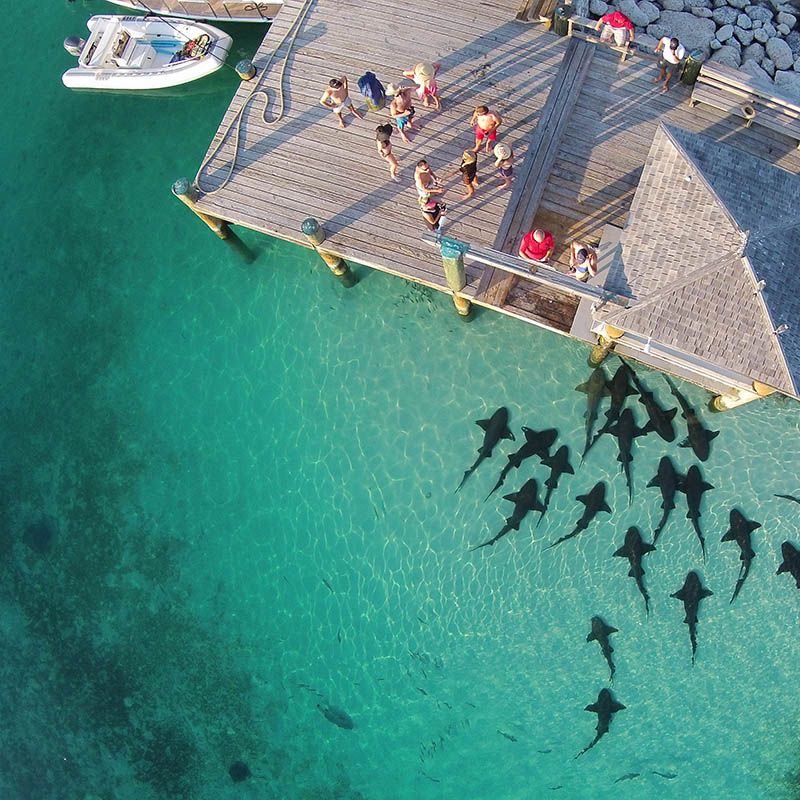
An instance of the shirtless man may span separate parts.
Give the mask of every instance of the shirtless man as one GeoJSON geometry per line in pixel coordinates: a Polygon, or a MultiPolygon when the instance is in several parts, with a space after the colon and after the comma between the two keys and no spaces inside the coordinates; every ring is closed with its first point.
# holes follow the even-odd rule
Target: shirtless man
{"type": "Polygon", "coordinates": [[[399,86],[390,83],[386,89],[386,94],[392,96],[392,100],[390,106],[390,114],[397,124],[398,130],[404,142],[411,143],[405,131],[413,129],[413,118],[415,114],[415,110],[412,103],[412,95],[413,87],[399,86]]]}
{"type": "Polygon", "coordinates": [[[440,194],[444,192],[440,182],[429,166],[428,162],[424,160],[420,160],[415,169],[415,184],[420,202],[425,202],[429,199],[431,194],[440,194]]]}
{"type": "Polygon", "coordinates": [[[478,152],[485,137],[486,139],[486,152],[490,153],[493,145],[497,137],[496,130],[502,122],[502,118],[494,112],[491,112],[487,106],[477,106],[473,114],[469,125],[474,125],[475,137],[475,145],[473,152],[478,152]]]}
{"type": "Polygon", "coordinates": [[[344,112],[349,109],[357,118],[362,119],[364,118],[355,108],[349,97],[348,88],[348,81],[346,75],[339,78],[334,78],[329,81],[329,84],[319,101],[321,105],[332,110],[338,119],[340,128],[345,128],[343,116],[344,112]]]}

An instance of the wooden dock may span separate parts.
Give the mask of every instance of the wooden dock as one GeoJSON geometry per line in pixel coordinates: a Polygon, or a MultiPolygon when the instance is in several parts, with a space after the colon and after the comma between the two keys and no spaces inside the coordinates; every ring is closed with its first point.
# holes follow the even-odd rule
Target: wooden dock
{"type": "Polygon", "coordinates": [[[111,0],[109,1],[146,14],[150,13],[194,19],[206,19],[224,22],[237,21],[266,22],[275,17],[281,9],[281,2],[258,2],[254,0],[111,0]]]}
{"type": "MultiPolygon", "coordinates": [[[[653,82],[654,62],[638,54],[623,62],[609,48],[554,35],[542,25],[517,21],[520,0],[479,3],[376,0],[368,5],[346,0],[287,0],[254,57],[258,78],[241,84],[211,144],[207,163],[198,174],[200,211],[307,247],[300,225],[306,217],[315,217],[327,232],[325,249],[351,261],[447,291],[439,252],[422,238],[424,228],[413,182],[414,164],[424,157],[439,175],[456,168],[463,150],[475,144],[469,121],[475,105],[486,104],[504,116],[498,139],[513,146],[517,161],[514,189],[503,190],[491,156],[480,154],[475,197],[463,201],[461,180],[453,178],[444,197],[449,207],[446,235],[478,247],[516,252],[521,236],[533,226],[549,229],[556,238],[555,266],[565,271],[569,241],[578,237],[596,244],[606,224],[623,226],[658,123],[663,120],[747,150],[793,172],[800,172],[800,155],[790,139],[756,126],[748,128],[710,107],[688,108],[689,89],[679,84],[663,95],[653,82]],[[417,103],[416,129],[408,146],[395,134],[392,145],[402,168],[396,183],[375,150],[374,127],[389,120],[388,110],[367,113],[363,121],[347,115],[347,130],[339,130],[333,115],[317,104],[329,78],[347,74],[355,107],[367,111],[355,81],[369,69],[386,85],[420,60],[442,62],[439,82],[443,108],[439,114],[417,103]],[[282,86],[286,112],[276,122],[282,86]],[[264,123],[264,101],[261,88],[270,96],[264,123]],[[238,135],[234,123],[241,113],[242,125],[238,135]]],[[[465,296],[496,310],[563,333],[568,332],[579,301],[572,294],[515,278],[492,292],[494,267],[468,262],[465,296]]]]}

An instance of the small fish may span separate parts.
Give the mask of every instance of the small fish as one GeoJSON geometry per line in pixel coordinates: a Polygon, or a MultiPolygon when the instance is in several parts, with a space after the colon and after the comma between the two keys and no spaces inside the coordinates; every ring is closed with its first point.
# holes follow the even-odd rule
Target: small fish
{"type": "Polygon", "coordinates": [[[417,619],[423,624],[428,625],[429,623],[419,615],[417,615],[417,619]]]}
{"type": "Polygon", "coordinates": [[[337,639],[340,644],[342,640],[341,630],[340,628],[337,633],[337,639]]]}
{"type": "Polygon", "coordinates": [[[427,696],[428,694],[425,690],[419,687],[415,687],[421,694],[427,696]]]}
{"type": "Polygon", "coordinates": [[[517,738],[510,734],[502,731],[498,729],[497,733],[501,735],[510,741],[514,742],[518,742],[517,738]]]}
{"type": "Polygon", "coordinates": [[[788,500],[800,504],[800,498],[790,495],[778,494],[773,495],[779,498],[788,500]]]}
{"type": "Polygon", "coordinates": [[[640,776],[640,773],[629,773],[614,781],[615,784],[628,780],[634,779],[640,776]]]}
{"type": "Polygon", "coordinates": [[[344,711],[334,706],[323,706],[318,704],[317,707],[329,721],[341,728],[351,730],[355,728],[355,724],[351,717],[344,711]]]}
{"type": "Polygon", "coordinates": [[[324,578],[322,578],[322,581],[333,595],[334,591],[331,586],[329,582],[324,578]]]}
{"type": "Polygon", "coordinates": [[[536,751],[539,753],[542,754],[548,754],[552,752],[552,749],[541,749],[536,751]]]}
{"type": "Polygon", "coordinates": [[[555,791],[563,788],[563,785],[557,785],[559,786],[555,786],[547,787],[551,790],[555,791]]]}
{"type": "Polygon", "coordinates": [[[674,779],[678,777],[676,773],[663,773],[656,771],[651,771],[652,774],[662,777],[669,780],[674,779]]]}
{"type": "Polygon", "coordinates": [[[472,708],[476,708],[478,707],[474,704],[468,701],[465,701],[465,704],[471,706],[472,708]]]}

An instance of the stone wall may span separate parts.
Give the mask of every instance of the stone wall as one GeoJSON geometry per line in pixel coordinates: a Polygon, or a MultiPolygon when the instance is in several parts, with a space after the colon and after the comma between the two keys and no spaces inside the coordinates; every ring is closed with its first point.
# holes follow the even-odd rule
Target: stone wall
{"type": "Polygon", "coordinates": [[[743,70],[767,85],[800,95],[800,9],[790,3],[768,0],[752,3],[748,0],[610,0],[589,0],[590,15],[595,19],[616,8],[628,16],[635,25],[635,39],[640,45],[653,49],[662,36],[677,37],[688,52],[699,48],[713,61],[743,70]]]}

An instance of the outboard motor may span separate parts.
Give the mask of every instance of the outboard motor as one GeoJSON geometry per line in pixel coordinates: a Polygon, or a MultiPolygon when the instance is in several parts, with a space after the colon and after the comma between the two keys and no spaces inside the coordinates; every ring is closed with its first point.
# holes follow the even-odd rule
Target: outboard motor
{"type": "Polygon", "coordinates": [[[63,43],[64,48],[73,56],[79,57],[86,43],[84,39],[76,36],[70,36],[65,39],[63,43]]]}

